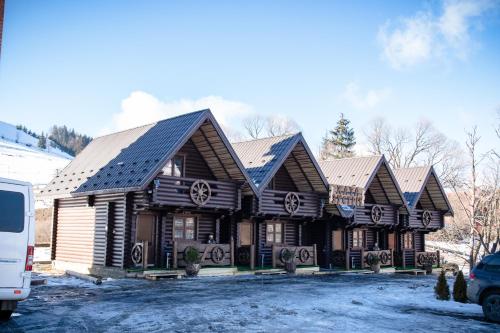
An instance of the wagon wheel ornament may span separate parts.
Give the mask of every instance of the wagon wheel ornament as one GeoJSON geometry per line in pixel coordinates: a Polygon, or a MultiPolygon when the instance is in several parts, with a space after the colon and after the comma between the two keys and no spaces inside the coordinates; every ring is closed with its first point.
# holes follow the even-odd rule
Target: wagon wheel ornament
{"type": "Polygon", "coordinates": [[[222,247],[218,246],[217,246],[212,249],[212,261],[217,264],[221,263],[224,258],[224,250],[222,247]]]}
{"type": "Polygon", "coordinates": [[[249,264],[250,262],[250,249],[248,248],[243,248],[243,247],[239,249],[238,254],[238,260],[240,264],[249,264]]]}
{"type": "Polygon", "coordinates": [[[310,253],[306,248],[302,248],[299,252],[299,260],[303,263],[307,262],[310,258],[311,257],[310,253]]]}
{"type": "Polygon", "coordinates": [[[387,264],[389,260],[389,256],[388,253],[384,252],[383,251],[380,255],[380,260],[381,264],[385,265],[386,264],[387,264]]]}
{"type": "Polygon", "coordinates": [[[374,205],[371,210],[371,218],[374,223],[377,224],[381,221],[382,215],[382,210],[379,205],[374,205]]]}
{"type": "Polygon", "coordinates": [[[133,247],[131,253],[131,258],[133,262],[135,265],[139,265],[142,263],[143,259],[143,244],[141,243],[136,243],[133,247]]]}
{"type": "Polygon", "coordinates": [[[283,263],[285,263],[286,262],[285,257],[287,257],[291,255],[292,254],[290,250],[286,248],[282,248],[284,249],[281,249],[279,256],[280,261],[283,263]]]}
{"type": "Polygon", "coordinates": [[[190,195],[191,199],[195,204],[199,206],[203,206],[210,200],[211,196],[211,190],[210,186],[206,181],[202,180],[197,180],[191,185],[190,190],[190,195]]]}
{"type": "Polygon", "coordinates": [[[300,207],[300,199],[297,193],[293,192],[289,192],[286,196],[284,202],[285,209],[288,213],[292,215],[298,212],[298,211],[300,207]]]}
{"type": "Polygon", "coordinates": [[[422,215],[422,225],[423,223],[424,227],[428,227],[431,221],[432,217],[430,212],[426,210],[425,210],[422,215]]]}

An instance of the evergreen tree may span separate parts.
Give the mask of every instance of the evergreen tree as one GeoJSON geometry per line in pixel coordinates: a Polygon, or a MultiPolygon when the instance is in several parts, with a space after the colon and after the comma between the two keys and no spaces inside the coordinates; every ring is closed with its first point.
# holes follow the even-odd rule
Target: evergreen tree
{"type": "Polygon", "coordinates": [[[462,271],[459,271],[456,277],[453,288],[453,299],[457,302],[466,303],[468,299],[467,298],[467,284],[466,282],[462,271]]]}
{"type": "Polygon", "coordinates": [[[38,147],[44,149],[48,148],[47,147],[47,140],[45,135],[42,131],[42,133],[39,138],[38,141],[38,147]]]}
{"type": "Polygon", "coordinates": [[[335,128],[331,130],[324,136],[322,141],[321,156],[322,159],[351,157],[355,155],[353,149],[356,143],[354,131],[350,126],[350,121],[344,117],[342,112],[335,128]]]}
{"type": "Polygon", "coordinates": [[[448,284],[446,279],[445,272],[446,271],[442,270],[438,278],[437,284],[436,285],[434,289],[435,289],[435,294],[437,299],[440,300],[449,300],[450,298],[450,292],[448,284]]]}

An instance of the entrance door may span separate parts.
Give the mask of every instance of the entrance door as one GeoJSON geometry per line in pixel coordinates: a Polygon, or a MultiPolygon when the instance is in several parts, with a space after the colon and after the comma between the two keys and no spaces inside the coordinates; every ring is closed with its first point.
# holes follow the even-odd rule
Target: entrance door
{"type": "Polygon", "coordinates": [[[254,256],[251,249],[253,244],[254,244],[253,239],[254,237],[253,228],[254,230],[253,223],[249,222],[241,222],[237,224],[238,226],[238,244],[237,242],[238,250],[238,264],[243,265],[247,265],[252,266],[252,260],[254,256]]]}
{"type": "Polygon", "coordinates": [[[136,232],[136,242],[148,242],[148,246],[144,248],[145,254],[144,254],[147,261],[147,266],[154,266],[156,259],[156,255],[155,251],[156,245],[156,219],[155,215],[146,214],[148,215],[137,215],[136,232]]]}

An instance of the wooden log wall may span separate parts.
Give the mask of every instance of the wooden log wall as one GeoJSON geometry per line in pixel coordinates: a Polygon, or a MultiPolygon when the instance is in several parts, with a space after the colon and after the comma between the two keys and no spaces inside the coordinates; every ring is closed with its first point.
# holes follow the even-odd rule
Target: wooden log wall
{"type": "Polygon", "coordinates": [[[444,219],[443,215],[440,211],[428,210],[431,214],[431,220],[430,224],[426,227],[423,223],[422,218],[424,210],[418,209],[414,209],[409,216],[408,227],[418,229],[426,229],[435,230],[439,229],[443,227],[444,219]]]}
{"type": "MultiPolygon", "coordinates": [[[[377,223],[377,226],[393,226],[397,225],[398,221],[398,213],[396,209],[392,206],[388,205],[378,205],[382,210],[382,217],[379,223],[377,223]]],[[[364,205],[366,206],[360,207],[356,207],[355,210],[354,224],[365,225],[376,225],[372,220],[371,215],[371,210],[374,205],[368,204],[364,205]]]]}
{"type": "MultiPolygon", "coordinates": [[[[288,216],[291,214],[286,211],[284,203],[285,197],[290,192],[273,190],[264,190],[259,202],[259,211],[261,214],[277,216],[288,216]]],[[[321,217],[321,201],[319,195],[314,192],[295,192],[299,195],[300,201],[300,207],[298,211],[294,216],[311,217],[321,217]]]]}
{"type": "MultiPolygon", "coordinates": [[[[258,251],[256,261],[256,268],[261,266],[262,255],[264,255],[264,265],[268,266],[272,265],[272,244],[267,243],[266,238],[266,221],[263,221],[257,224],[258,232],[258,251]]],[[[280,220],[283,224],[284,230],[284,244],[292,246],[298,246],[298,226],[296,221],[280,220]]]]}

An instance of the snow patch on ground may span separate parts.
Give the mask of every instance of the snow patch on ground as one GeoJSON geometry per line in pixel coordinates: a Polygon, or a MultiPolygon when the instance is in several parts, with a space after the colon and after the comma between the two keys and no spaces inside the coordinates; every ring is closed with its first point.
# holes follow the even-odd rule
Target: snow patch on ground
{"type": "Polygon", "coordinates": [[[117,280],[107,281],[101,286],[95,286],[88,282],[68,277],[49,277],[49,285],[33,288],[32,294],[28,300],[19,304],[17,311],[21,316],[15,318],[5,327],[0,326],[0,331],[13,331],[17,329],[39,332],[51,331],[162,332],[386,332],[499,332],[500,326],[485,322],[479,305],[436,300],[433,293],[436,276],[418,277],[370,274],[366,275],[299,277],[281,276],[269,277],[247,276],[152,281],[140,280],[117,280]]]}

